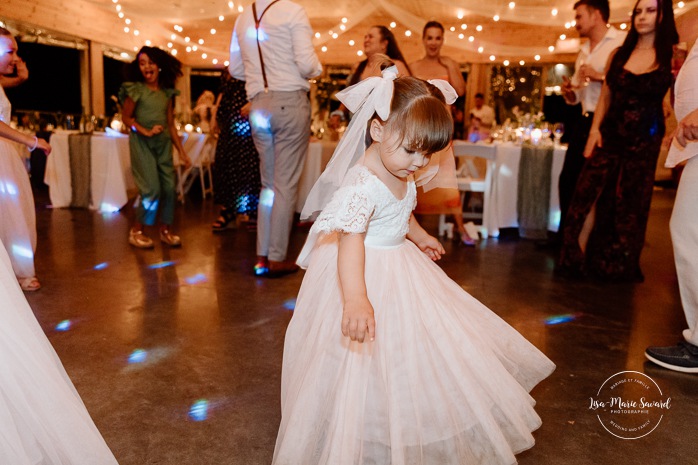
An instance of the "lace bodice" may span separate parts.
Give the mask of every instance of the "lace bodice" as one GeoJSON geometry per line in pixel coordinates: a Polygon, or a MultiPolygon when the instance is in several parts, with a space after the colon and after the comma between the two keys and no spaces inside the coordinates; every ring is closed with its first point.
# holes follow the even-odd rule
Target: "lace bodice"
{"type": "Polygon", "coordinates": [[[403,239],[408,232],[410,216],[416,205],[416,190],[414,181],[409,181],[407,193],[403,199],[397,199],[389,189],[369,169],[362,165],[356,165],[347,174],[343,183],[318,218],[311,231],[317,233],[328,233],[334,231],[340,231],[350,233],[366,233],[367,240],[376,239],[380,242],[403,239]]]}
{"type": "Polygon", "coordinates": [[[0,121],[5,122],[3,123],[9,124],[11,120],[11,104],[5,93],[1,85],[0,88],[0,121]]]}

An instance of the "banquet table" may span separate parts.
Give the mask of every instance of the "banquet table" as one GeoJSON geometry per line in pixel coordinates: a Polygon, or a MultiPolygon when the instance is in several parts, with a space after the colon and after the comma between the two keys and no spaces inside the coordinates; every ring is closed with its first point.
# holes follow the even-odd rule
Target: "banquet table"
{"type": "MultiPolygon", "coordinates": [[[[519,190],[519,172],[522,156],[522,146],[511,143],[473,143],[461,140],[453,140],[454,154],[458,157],[479,156],[489,159],[489,168],[493,171],[488,180],[490,185],[486,187],[483,208],[483,226],[487,231],[487,236],[498,237],[502,228],[519,228],[518,194],[519,190]]],[[[557,232],[560,220],[560,211],[558,189],[559,175],[562,169],[567,148],[562,146],[552,149],[552,162],[550,168],[550,186],[549,193],[544,196],[549,199],[548,210],[548,221],[547,230],[557,232]]],[[[541,173],[541,176],[547,176],[549,173],[541,173]]]]}
{"type": "Polygon", "coordinates": [[[319,140],[310,142],[302,174],[299,183],[296,207],[296,212],[301,212],[310,191],[317,180],[327,165],[337,145],[337,141],[319,140]]]}
{"type": "MultiPolygon", "coordinates": [[[[88,183],[90,195],[89,208],[105,212],[119,211],[128,201],[127,191],[135,188],[130,166],[128,136],[115,133],[94,133],[89,137],[90,151],[89,162],[90,166],[88,183]]],[[[52,152],[47,159],[44,181],[49,187],[49,195],[54,208],[70,207],[73,201],[73,183],[71,169],[71,159],[69,145],[69,136],[78,131],[57,131],[51,137],[52,152]]]]}
{"type": "MultiPolygon", "coordinates": [[[[124,207],[128,201],[129,193],[134,193],[136,189],[131,170],[128,135],[112,132],[107,133],[95,132],[88,136],[90,141],[89,174],[88,179],[90,196],[89,208],[105,212],[114,212],[124,207]]],[[[54,208],[60,208],[76,206],[74,200],[76,175],[71,168],[71,157],[69,143],[69,135],[79,133],[75,131],[56,131],[51,138],[52,152],[47,161],[44,182],[48,185],[51,202],[54,208]]],[[[193,133],[186,133],[182,135],[184,148],[194,164],[198,162],[207,147],[205,134],[193,133]]]]}

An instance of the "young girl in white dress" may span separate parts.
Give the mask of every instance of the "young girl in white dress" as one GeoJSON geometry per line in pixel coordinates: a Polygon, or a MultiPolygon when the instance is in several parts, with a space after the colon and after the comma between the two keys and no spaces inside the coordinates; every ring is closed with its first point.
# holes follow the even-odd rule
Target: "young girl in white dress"
{"type": "Polygon", "coordinates": [[[505,322],[462,289],[434,263],[445,251],[439,242],[420,227],[412,213],[416,200],[416,186],[433,174],[420,172],[432,154],[448,146],[452,129],[451,115],[443,100],[453,100],[456,92],[443,80],[424,81],[410,77],[396,77],[397,69],[390,67],[379,77],[369,78],[337,95],[355,115],[326,170],[310,194],[304,215],[321,210],[298,261],[307,270],[285,338],[281,395],[282,418],[273,459],[274,465],[345,465],[372,464],[491,465],[516,463],[515,454],[533,446],[532,431],[542,425],[528,391],[554,370],[554,364],[505,322]],[[367,124],[371,142],[367,150],[364,141],[367,124]]]}
{"type": "MultiPolygon", "coordinates": [[[[8,125],[11,117],[11,105],[5,94],[0,80],[0,239],[7,248],[15,274],[23,290],[34,291],[39,289],[40,285],[35,275],[34,258],[36,247],[35,207],[30,182],[20,152],[23,145],[32,150],[39,149],[48,154],[51,149],[46,141],[14,130],[8,125]]],[[[19,62],[17,54],[17,44],[13,36],[7,29],[0,27],[0,75],[11,74],[19,62]]]]}

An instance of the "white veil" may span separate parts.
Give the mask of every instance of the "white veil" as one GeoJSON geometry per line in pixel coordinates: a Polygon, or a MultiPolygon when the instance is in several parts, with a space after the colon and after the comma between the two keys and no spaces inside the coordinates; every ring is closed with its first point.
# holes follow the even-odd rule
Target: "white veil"
{"type": "MultiPolygon", "coordinates": [[[[354,114],[335,151],[326,168],[309,193],[301,214],[301,220],[312,218],[325,207],[336,190],[340,187],[347,172],[366,151],[366,135],[368,123],[375,113],[384,121],[388,120],[394,87],[394,81],[398,73],[396,66],[391,66],[382,71],[382,77],[370,77],[337,93],[336,97],[354,114]]],[[[438,169],[438,163],[430,164],[415,175],[415,182],[421,187],[434,178],[438,169]]],[[[452,104],[458,95],[447,81],[435,79],[427,81],[441,90],[447,103],[452,104]]]]}

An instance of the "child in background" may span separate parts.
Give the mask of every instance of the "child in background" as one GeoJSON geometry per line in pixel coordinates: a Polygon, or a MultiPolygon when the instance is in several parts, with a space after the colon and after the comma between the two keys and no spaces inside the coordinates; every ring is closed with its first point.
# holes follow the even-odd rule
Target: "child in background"
{"type": "Polygon", "coordinates": [[[0,75],[10,75],[21,66],[16,78],[4,78],[0,80],[0,239],[6,246],[14,272],[23,291],[37,291],[41,286],[35,275],[34,256],[36,249],[36,226],[34,200],[28,176],[18,144],[24,145],[31,151],[38,149],[46,154],[50,154],[51,148],[47,142],[34,136],[16,131],[9,126],[11,115],[11,105],[4,92],[2,85],[13,85],[27,79],[26,68],[17,55],[17,44],[13,36],[7,29],[0,27],[0,75]]]}
{"type": "Polygon", "coordinates": [[[439,241],[420,227],[412,213],[416,200],[416,186],[434,173],[422,173],[431,155],[449,146],[453,123],[443,95],[455,101],[455,92],[445,80],[424,81],[411,77],[396,77],[397,69],[390,66],[380,77],[371,77],[339,93],[338,98],[355,114],[329,165],[308,198],[302,217],[321,210],[299,259],[299,265],[308,267],[285,338],[281,394],[282,418],[273,461],[274,465],[351,464],[377,464],[490,465],[515,463],[515,454],[533,446],[532,432],[541,424],[528,391],[553,371],[555,365],[511,327],[451,280],[434,262],[445,252],[439,241]],[[371,143],[367,150],[364,143],[368,122],[371,143]]]}
{"type": "Polygon", "coordinates": [[[160,241],[171,247],[181,247],[181,238],[171,232],[176,200],[176,184],[172,148],[173,143],[184,166],[191,164],[185,152],[174,122],[174,97],[180,93],[174,89],[176,78],[182,75],[180,62],[168,53],[158,48],[145,46],[138,53],[136,59],[128,67],[129,79],[134,82],[125,82],[119,92],[119,97],[123,107],[123,123],[131,129],[129,142],[132,172],[140,194],[140,200],[136,213],[137,219],[129,233],[129,243],[138,248],[153,248],[153,242],[143,231],[144,225],[154,225],[160,210],[160,241]]]}

